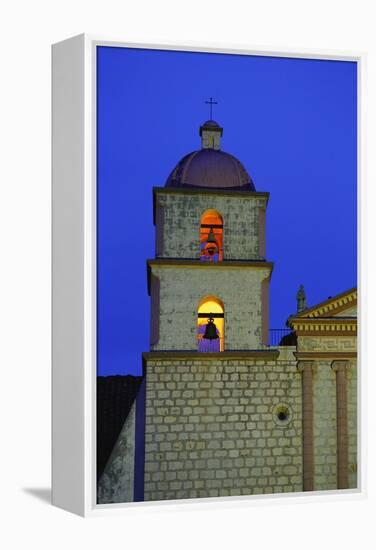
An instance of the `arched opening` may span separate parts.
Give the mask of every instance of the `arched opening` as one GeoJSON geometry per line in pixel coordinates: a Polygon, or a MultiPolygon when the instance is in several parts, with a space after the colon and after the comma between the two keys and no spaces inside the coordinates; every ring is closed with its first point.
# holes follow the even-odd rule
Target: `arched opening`
{"type": "Polygon", "coordinates": [[[198,351],[203,352],[220,352],[224,351],[224,305],[219,299],[213,296],[208,296],[200,301],[198,309],[197,328],[198,351]]]}
{"type": "Polygon", "coordinates": [[[221,215],[216,210],[210,209],[205,212],[201,218],[200,231],[200,261],[217,262],[223,260],[223,220],[221,215]]]}

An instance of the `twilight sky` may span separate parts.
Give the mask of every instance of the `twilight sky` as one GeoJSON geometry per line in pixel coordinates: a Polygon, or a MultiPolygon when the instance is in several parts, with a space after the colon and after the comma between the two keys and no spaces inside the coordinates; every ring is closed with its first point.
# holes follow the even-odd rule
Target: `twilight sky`
{"type": "Polygon", "coordinates": [[[258,191],[271,192],[267,213],[267,260],[275,262],[270,289],[270,328],[284,328],[287,317],[296,311],[296,293],[300,283],[305,285],[308,305],[312,305],[356,285],[356,63],[347,62],[99,47],[97,73],[98,164],[97,215],[98,292],[97,357],[99,375],[141,373],[141,351],[149,351],[149,300],[146,281],[146,259],[154,257],[154,228],[152,218],[152,186],[163,186],[170,172],[183,155],[200,148],[199,126],[210,117],[205,100],[212,96],[218,101],[212,117],[223,127],[222,149],[238,157],[250,174],[258,191]]]}

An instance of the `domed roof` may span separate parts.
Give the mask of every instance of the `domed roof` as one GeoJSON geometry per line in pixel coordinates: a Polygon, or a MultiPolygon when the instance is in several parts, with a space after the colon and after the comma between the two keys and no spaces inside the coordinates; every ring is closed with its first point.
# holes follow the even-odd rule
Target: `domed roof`
{"type": "Polygon", "coordinates": [[[230,154],[220,150],[210,149],[203,149],[193,152],[183,157],[173,170],[166,182],[166,187],[196,187],[214,189],[221,189],[247,191],[255,191],[255,187],[251,178],[240,161],[230,154]]]}
{"type": "Polygon", "coordinates": [[[217,122],[213,120],[208,120],[203,124],[201,128],[205,129],[214,128],[221,129],[220,125],[217,122]]]}
{"type": "Polygon", "coordinates": [[[202,149],[197,151],[192,152],[182,158],[175,167],[167,179],[165,187],[192,187],[208,189],[239,190],[240,191],[255,191],[255,186],[250,176],[240,161],[232,155],[224,151],[220,150],[220,140],[223,130],[219,124],[213,120],[209,120],[200,127],[200,135],[202,139],[202,149]]]}

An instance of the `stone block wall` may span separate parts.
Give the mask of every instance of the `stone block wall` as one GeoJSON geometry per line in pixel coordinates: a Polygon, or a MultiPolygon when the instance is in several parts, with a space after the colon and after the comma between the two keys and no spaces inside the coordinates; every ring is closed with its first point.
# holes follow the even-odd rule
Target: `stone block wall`
{"type": "MultiPolygon", "coordinates": [[[[159,279],[159,289],[158,293],[159,307],[155,306],[155,297],[152,306],[154,310],[158,309],[158,327],[154,327],[153,336],[158,335],[158,342],[154,336],[152,343],[152,350],[197,350],[196,332],[197,328],[197,313],[200,300],[209,295],[208,290],[223,302],[225,314],[225,350],[260,349],[263,338],[262,327],[267,335],[267,308],[262,308],[262,281],[270,277],[270,268],[256,267],[206,266],[201,264],[197,267],[187,267],[152,265],[152,275],[159,279]]],[[[153,314],[154,321],[157,316],[153,314]]]]}
{"type": "Polygon", "coordinates": [[[267,196],[263,194],[246,195],[241,193],[237,195],[205,194],[192,193],[192,194],[158,190],[156,194],[156,245],[157,257],[200,259],[200,227],[201,217],[207,209],[216,209],[223,217],[224,255],[224,260],[239,259],[262,259],[265,253],[265,212],[267,196]]]}
{"type": "Polygon", "coordinates": [[[302,491],[301,389],[300,378],[292,351],[285,347],[279,357],[266,352],[264,356],[230,357],[220,356],[208,358],[193,354],[178,359],[172,354],[145,354],[146,378],[145,500],[156,500],[302,491]],[[276,416],[281,405],[289,411],[287,419],[282,421],[276,416]]]}

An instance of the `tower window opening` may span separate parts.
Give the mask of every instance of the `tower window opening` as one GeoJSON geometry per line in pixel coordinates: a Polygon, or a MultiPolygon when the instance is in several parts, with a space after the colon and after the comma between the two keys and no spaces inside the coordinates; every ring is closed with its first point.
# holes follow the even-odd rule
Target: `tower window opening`
{"type": "Polygon", "coordinates": [[[201,301],[198,309],[197,330],[198,352],[220,352],[224,351],[224,308],[221,301],[214,297],[210,296],[201,301]]]}
{"type": "Polygon", "coordinates": [[[200,260],[210,262],[218,262],[223,260],[223,220],[221,215],[215,210],[207,210],[201,218],[200,231],[200,260]]]}

